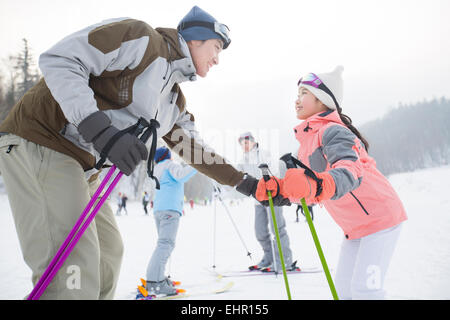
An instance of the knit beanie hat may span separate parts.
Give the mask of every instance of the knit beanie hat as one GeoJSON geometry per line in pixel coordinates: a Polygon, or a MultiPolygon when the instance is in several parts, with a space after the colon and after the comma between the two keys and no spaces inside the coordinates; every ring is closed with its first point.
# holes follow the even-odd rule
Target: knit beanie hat
{"type": "Polygon", "coordinates": [[[158,163],[166,159],[170,159],[171,157],[171,152],[168,148],[164,147],[161,147],[157,149],[156,150],[154,159],[156,163],[158,163]]]}
{"type": "Polygon", "coordinates": [[[223,49],[227,48],[231,41],[228,35],[229,29],[223,24],[218,23],[217,20],[208,13],[197,6],[194,6],[189,12],[179,23],[177,28],[179,33],[181,34],[185,41],[198,40],[218,39],[222,40],[224,44],[223,49]],[[216,23],[218,28],[216,31],[216,23]]]}
{"type": "MultiPolygon", "coordinates": [[[[342,73],[344,69],[343,66],[337,66],[332,72],[326,73],[315,74],[331,92],[340,107],[342,107],[343,95],[343,84],[342,73]]],[[[336,105],[331,95],[322,89],[306,83],[300,82],[299,88],[304,87],[307,89],[324,104],[329,108],[336,111],[336,105]]]]}
{"type": "Polygon", "coordinates": [[[242,141],[243,140],[248,140],[254,142],[255,142],[255,139],[251,132],[245,132],[240,135],[238,140],[240,144],[242,141]]]}

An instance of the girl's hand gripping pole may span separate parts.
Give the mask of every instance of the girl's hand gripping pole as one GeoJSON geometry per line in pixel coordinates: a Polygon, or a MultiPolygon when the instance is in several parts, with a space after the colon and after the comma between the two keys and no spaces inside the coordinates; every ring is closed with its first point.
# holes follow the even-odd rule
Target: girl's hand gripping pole
{"type": "MultiPolygon", "coordinates": [[[[288,300],[292,300],[288,281],[285,263],[284,260],[284,256],[282,250],[280,238],[276,218],[271,191],[267,190],[268,197],[269,201],[269,205],[271,210],[273,225],[275,232],[276,240],[281,263],[282,267],[285,284],[288,300]]],[[[270,179],[269,173],[269,169],[267,164],[262,164],[258,167],[261,169],[264,181],[269,181],[270,179]]]]}
{"type": "MultiPolygon", "coordinates": [[[[323,252],[310,214],[308,207],[304,198],[301,199],[301,204],[311,232],[319,257],[329,285],[330,290],[332,294],[334,300],[339,300],[332,278],[329,269],[323,252]]],[[[279,159],[286,163],[287,169],[296,168],[294,161],[292,159],[292,155],[289,153],[284,155],[279,159]]]]}

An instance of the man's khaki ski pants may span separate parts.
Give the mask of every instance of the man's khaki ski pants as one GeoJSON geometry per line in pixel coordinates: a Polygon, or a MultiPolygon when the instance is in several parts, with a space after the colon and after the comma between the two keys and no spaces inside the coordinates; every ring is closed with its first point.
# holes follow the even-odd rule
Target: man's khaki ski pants
{"type": "MultiPolygon", "coordinates": [[[[88,182],[82,168],[76,160],[68,156],[13,135],[9,134],[0,137],[0,171],[4,180],[24,260],[32,271],[32,283],[36,284],[83,211],[100,183],[96,176],[92,176],[88,182]]],[[[122,240],[112,211],[107,200],[41,297],[41,299],[112,299],[117,285],[123,252],[122,240]]]]}

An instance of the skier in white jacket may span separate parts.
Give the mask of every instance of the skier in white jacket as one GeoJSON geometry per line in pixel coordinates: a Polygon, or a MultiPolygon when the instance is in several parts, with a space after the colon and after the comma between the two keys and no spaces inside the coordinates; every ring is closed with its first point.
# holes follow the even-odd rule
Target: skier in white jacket
{"type": "MultiPolygon", "coordinates": [[[[269,221],[271,226],[272,236],[274,233],[273,223],[270,212],[270,208],[264,206],[259,202],[255,200],[255,235],[263,250],[263,256],[260,262],[255,265],[249,267],[250,270],[264,270],[268,271],[276,269],[281,271],[281,264],[275,240],[271,235],[269,229],[269,221]],[[274,254],[276,258],[275,266],[273,260],[274,254]]],[[[272,171],[273,175],[278,176],[283,176],[286,168],[282,160],[276,163],[270,158],[270,153],[259,148],[259,146],[251,132],[246,132],[241,134],[238,140],[243,150],[243,156],[236,168],[258,179],[262,178],[261,170],[257,167],[262,163],[266,163],[272,171]]],[[[292,267],[292,253],[290,247],[289,238],[286,229],[286,225],[281,206],[275,206],[274,209],[280,236],[281,245],[287,270],[292,267]]]]}

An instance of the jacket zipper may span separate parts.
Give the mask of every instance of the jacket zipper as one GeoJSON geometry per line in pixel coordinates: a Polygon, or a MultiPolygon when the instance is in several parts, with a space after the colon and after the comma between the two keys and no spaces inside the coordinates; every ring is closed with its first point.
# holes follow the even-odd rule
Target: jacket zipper
{"type": "Polygon", "coordinates": [[[368,212],[359,200],[353,193],[354,192],[350,192],[350,193],[358,203],[365,213],[366,215],[370,215],[369,214],[368,212]]]}
{"type": "Polygon", "coordinates": [[[160,93],[162,93],[168,84],[170,80],[172,73],[172,71],[168,78],[167,76],[168,74],[168,73],[170,65],[172,61],[171,60],[171,50],[170,43],[166,40],[164,39],[167,44],[168,50],[168,56],[169,56],[167,60],[167,65],[165,75],[163,76],[163,80],[166,80],[166,77],[167,79],[166,83],[164,84],[162,89],[160,93]]]}

